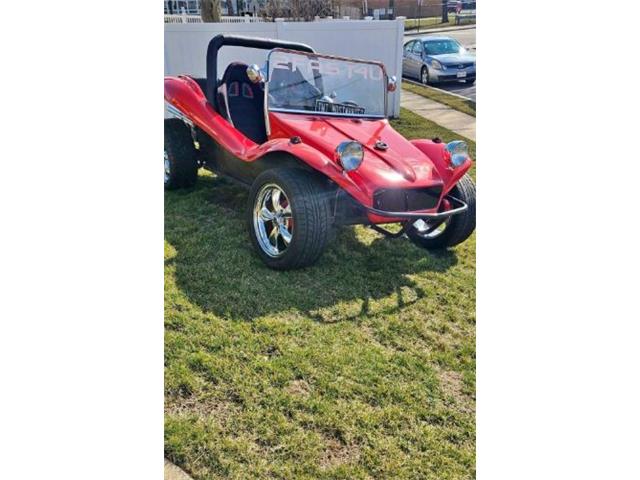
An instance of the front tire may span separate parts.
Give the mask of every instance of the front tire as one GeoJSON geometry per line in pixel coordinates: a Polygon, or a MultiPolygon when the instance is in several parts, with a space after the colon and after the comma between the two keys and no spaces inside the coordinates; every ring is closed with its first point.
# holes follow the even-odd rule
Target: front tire
{"type": "Polygon", "coordinates": [[[164,184],[165,190],[174,190],[174,189],[191,187],[195,185],[197,178],[198,166],[197,155],[190,129],[179,119],[164,119],[164,184]]]}
{"type": "Polygon", "coordinates": [[[463,201],[468,205],[468,209],[461,213],[451,217],[432,232],[428,233],[421,233],[412,223],[407,227],[407,235],[413,243],[423,248],[430,249],[443,249],[457,245],[463,242],[472,234],[475,229],[475,209],[476,200],[475,186],[469,175],[465,174],[450,192],[450,195],[463,201]]]}
{"type": "Polygon", "coordinates": [[[429,85],[430,79],[429,81],[429,77],[428,68],[425,66],[423,66],[421,70],[420,80],[423,85],[429,85]]]}
{"type": "Polygon", "coordinates": [[[322,181],[309,172],[295,168],[280,168],[264,171],[253,183],[249,197],[248,224],[252,244],[263,262],[270,268],[281,270],[301,268],[311,265],[320,257],[330,240],[333,228],[330,204],[331,193],[322,181]]]}

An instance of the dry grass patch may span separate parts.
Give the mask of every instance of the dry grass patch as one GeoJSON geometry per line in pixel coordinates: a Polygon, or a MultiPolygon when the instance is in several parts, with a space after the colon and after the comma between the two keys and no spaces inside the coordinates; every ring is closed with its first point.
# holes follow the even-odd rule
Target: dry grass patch
{"type": "Polygon", "coordinates": [[[309,396],[311,389],[308,383],[304,380],[295,380],[289,383],[285,390],[286,392],[292,395],[301,397],[305,398],[309,396]]]}
{"type": "Polygon", "coordinates": [[[345,464],[357,463],[360,457],[361,451],[357,445],[346,445],[337,440],[329,437],[325,442],[326,447],[320,459],[320,468],[326,470],[335,468],[345,464]]]}

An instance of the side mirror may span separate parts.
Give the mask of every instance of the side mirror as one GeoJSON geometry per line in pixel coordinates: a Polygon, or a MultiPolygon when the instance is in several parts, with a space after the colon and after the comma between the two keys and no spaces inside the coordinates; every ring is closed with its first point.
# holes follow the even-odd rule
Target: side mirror
{"type": "Polygon", "coordinates": [[[248,66],[246,71],[248,77],[251,82],[255,84],[260,83],[265,81],[265,77],[264,74],[258,65],[254,64],[248,66]]]}
{"type": "Polygon", "coordinates": [[[388,78],[387,90],[390,92],[394,92],[397,88],[397,79],[395,75],[392,76],[388,78]]]}

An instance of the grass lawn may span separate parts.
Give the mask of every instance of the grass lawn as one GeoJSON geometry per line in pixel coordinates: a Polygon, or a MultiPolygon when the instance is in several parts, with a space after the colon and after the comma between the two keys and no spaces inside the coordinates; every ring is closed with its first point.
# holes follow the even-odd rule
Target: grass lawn
{"type": "Polygon", "coordinates": [[[454,109],[472,116],[476,117],[476,106],[475,102],[468,100],[431,88],[402,81],[402,89],[404,89],[430,99],[444,104],[454,109]]]}
{"type": "MultiPolygon", "coordinates": [[[[448,252],[436,254],[419,249],[405,239],[387,239],[363,226],[343,228],[317,265],[302,271],[277,272],[267,269],[253,252],[243,223],[247,191],[202,171],[196,188],[165,194],[165,455],[197,479],[267,479],[475,479],[475,234],[465,243],[448,252]]],[[[393,125],[408,138],[440,136],[444,141],[460,137],[404,109],[393,125]]],[[[474,155],[476,144],[468,142],[474,155]]]]}

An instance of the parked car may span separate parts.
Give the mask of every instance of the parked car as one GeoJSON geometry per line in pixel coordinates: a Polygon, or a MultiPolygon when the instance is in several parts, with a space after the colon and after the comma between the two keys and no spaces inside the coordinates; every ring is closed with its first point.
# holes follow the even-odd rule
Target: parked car
{"type": "Polygon", "coordinates": [[[449,13],[456,12],[458,7],[461,7],[462,10],[476,10],[476,1],[470,1],[462,0],[464,1],[454,0],[447,0],[447,9],[449,13]]]}
{"type": "Polygon", "coordinates": [[[476,76],[476,62],[475,55],[471,54],[453,38],[447,37],[426,36],[405,43],[403,51],[403,76],[417,79],[425,85],[439,82],[462,81],[469,83],[475,82],[476,76]]]}
{"type": "Polygon", "coordinates": [[[164,98],[171,118],[165,120],[164,157],[164,185],[167,190],[195,185],[199,166],[236,180],[250,189],[246,218],[250,239],[257,253],[267,266],[277,269],[299,268],[315,263],[328,244],[335,228],[341,225],[364,224],[386,235],[396,237],[405,234],[418,246],[428,249],[446,248],[463,242],[475,229],[475,187],[467,172],[472,164],[463,141],[454,141],[446,144],[437,139],[408,141],[392,128],[387,120],[388,92],[396,89],[395,78],[389,77],[382,63],[319,54],[307,45],[275,40],[218,35],[210,41],[207,53],[207,79],[184,76],[169,76],[164,79],[164,98]],[[218,52],[224,45],[268,50],[265,68],[233,61],[218,79],[218,52]],[[401,231],[391,232],[380,224],[401,223],[401,231]]]}

